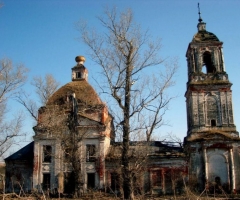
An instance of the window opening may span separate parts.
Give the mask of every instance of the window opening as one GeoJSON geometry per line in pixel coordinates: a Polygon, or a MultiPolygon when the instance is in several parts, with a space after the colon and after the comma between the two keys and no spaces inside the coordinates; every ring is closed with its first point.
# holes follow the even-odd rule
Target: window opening
{"type": "Polygon", "coordinates": [[[163,184],[161,184],[162,179],[161,181],[161,174],[162,176],[161,170],[155,170],[157,171],[153,171],[152,174],[152,185],[156,187],[156,186],[159,187],[163,184]]]}
{"type": "MultiPolygon", "coordinates": [[[[213,65],[211,53],[207,51],[205,53],[204,51],[203,58],[203,64],[206,68],[206,73],[212,73],[216,72],[216,69],[214,65],[213,65]]],[[[204,73],[203,70],[202,72],[204,73]]]]}
{"type": "Polygon", "coordinates": [[[50,145],[44,145],[43,148],[43,162],[49,162],[50,164],[51,160],[52,148],[50,145]]]}
{"type": "Polygon", "coordinates": [[[42,186],[43,190],[51,189],[50,188],[50,175],[48,172],[47,174],[43,174],[43,179],[42,186]]]}
{"type": "Polygon", "coordinates": [[[211,120],[211,125],[212,127],[216,126],[216,120],[214,119],[211,120]]]}
{"type": "Polygon", "coordinates": [[[95,145],[86,145],[86,161],[89,162],[94,162],[96,157],[96,149],[95,145]]]}

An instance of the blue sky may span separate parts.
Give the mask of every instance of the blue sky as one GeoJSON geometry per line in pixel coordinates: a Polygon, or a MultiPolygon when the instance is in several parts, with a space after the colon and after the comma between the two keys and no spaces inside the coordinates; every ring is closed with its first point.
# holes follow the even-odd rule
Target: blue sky
{"type": "MultiPolygon", "coordinates": [[[[232,83],[235,124],[240,128],[240,106],[239,102],[240,96],[239,90],[240,86],[239,76],[240,56],[240,14],[239,9],[240,5],[240,1],[234,0],[204,0],[200,1],[190,0],[97,0],[2,0],[3,6],[0,10],[0,59],[7,57],[11,59],[14,63],[22,63],[30,70],[29,75],[29,82],[33,76],[43,76],[47,73],[53,74],[56,79],[63,85],[71,81],[71,69],[75,64],[74,58],[78,55],[84,55],[86,58],[85,66],[89,69],[89,81],[96,89],[93,77],[98,76],[99,67],[90,60],[87,55],[87,48],[79,39],[79,34],[74,25],[81,19],[85,19],[90,25],[100,29],[99,23],[96,17],[102,15],[105,6],[116,6],[120,11],[127,8],[131,8],[133,10],[135,21],[141,25],[142,29],[149,29],[150,34],[154,37],[158,37],[162,38],[162,48],[161,52],[163,57],[176,56],[179,60],[179,69],[176,78],[176,84],[171,91],[179,96],[170,104],[170,109],[165,118],[170,121],[171,126],[164,127],[159,130],[159,137],[171,132],[183,140],[187,130],[185,99],[184,94],[186,90],[187,74],[187,66],[185,54],[189,43],[197,31],[198,15],[197,3],[200,3],[201,10],[203,21],[207,23],[207,30],[214,33],[224,43],[223,46],[226,70],[232,83]]],[[[27,116],[24,129],[28,132],[29,138],[33,135],[32,127],[34,123],[27,116]]],[[[15,101],[10,104],[12,113],[21,108],[15,101]]],[[[25,89],[33,93],[32,89],[27,83],[25,89]]]]}

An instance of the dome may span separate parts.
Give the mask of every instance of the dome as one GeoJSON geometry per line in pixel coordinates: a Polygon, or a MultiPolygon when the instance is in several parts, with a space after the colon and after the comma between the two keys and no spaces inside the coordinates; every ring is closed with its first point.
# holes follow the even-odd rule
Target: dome
{"type": "Polygon", "coordinates": [[[67,95],[69,95],[73,93],[75,93],[75,98],[88,105],[96,105],[103,104],[103,103],[95,91],[92,87],[86,80],[83,79],[78,81],[73,81],[63,86],[54,93],[49,99],[47,103],[47,105],[53,104],[65,99],[66,99],[67,95]]]}
{"type": "Polygon", "coordinates": [[[215,41],[219,42],[219,40],[216,35],[212,33],[205,30],[203,31],[198,31],[198,33],[194,35],[192,42],[198,42],[196,43],[207,42],[215,42],[215,41]]]}

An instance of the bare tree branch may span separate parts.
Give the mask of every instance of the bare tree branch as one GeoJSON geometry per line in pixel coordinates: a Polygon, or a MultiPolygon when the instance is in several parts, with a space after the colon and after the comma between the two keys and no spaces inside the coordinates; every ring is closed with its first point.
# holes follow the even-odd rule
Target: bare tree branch
{"type": "Polygon", "coordinates": [[[21,131],[23,119],[23,115],[21,113],[15,116],[14,119],[10,120],[7,116],[7,104],[10,99],[11,98],[15,95],[24,83],[25,83],[27,76],[26,77],[27,69],[22,65],[13,65],[12,61],[10,59],[7,58],[0,60],[0,128],[1,132],[0,139],[0,157],[2,157],[22,136],[26,135],[21,131]]]}
{"type": "Polygon", "coordinates": [[[34,77],[32,82],[31,83],[35,88],[36,94],[38,94],[39,99],[42,105],[46,105],[46,104],[48,100],[58,88],[60,84],[61,83],[57,82],[51,74],[46,74],[44,78],[40,77],[34,77]]]}
{"type": "MultiPolygon", "coordinates": [[[[45,106],[48,100],[58,88],[60,84],[60,83],[56,81],[52,75],[48,74],[46,74],[44,78],[40,77],[34,77],[31,83],[34,87],[37,95],[38,95],[39,100],[43,107],[44,106],[45,106]]],[[[40,107],[32,98],[31,100],[31,96],[26,93],[27,92],[22,90],[15,95],[15,100],[22,105],[23,105],[26,110],[35,121],[39,120],[38,119],[38,108],[40,107]]]]}

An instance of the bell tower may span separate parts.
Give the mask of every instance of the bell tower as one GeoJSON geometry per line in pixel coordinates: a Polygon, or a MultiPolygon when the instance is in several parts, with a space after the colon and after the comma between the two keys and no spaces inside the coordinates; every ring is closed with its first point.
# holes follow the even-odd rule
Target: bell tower
{"type": "Polygon", "coordinates": [[[189,44],[186,53],[188,72],[187,90],[185,94],[187,111],[187,135],[184,140],[185,149],[188,155],[189,169],[189,180],[192,186],[195,182],[199,191],[203,191],[206,186],[211,188],[211,184],[216,183],[214,187],[221,186],[227,192],[233,191],[240,187],[240,171],[237,170],[240,166],[239,162],[240,158],[239,153],[240,143],[239,134],[236,130],[233,117],[232,94],[231,88],[232,84],[229,80],[228,75],[225,69],[223,51],[223,44],[216,35],[206,30],[206,26],[201,17],[200,8],[197,28],[198,30],[189,44]]]}
{"type": "Polygon", "coordinates": [[[238,136],[234,123],[232,101],[232,92],[231,88],[232,84],[228,79],[228,75],[225,70],[223,54],[223,43],[217,38],[215,34],[206,31],[206,23],[203,22],[199,13],[198,31],[194,36],[188,47],[186,54],[188,67],[188,75],[187,90],[185,95],[187,106],[187,114],[188,130],[187,137],[197,134],[201,134],[205,131],[218,130],[226,133],[227,134],[238,136]]]}

